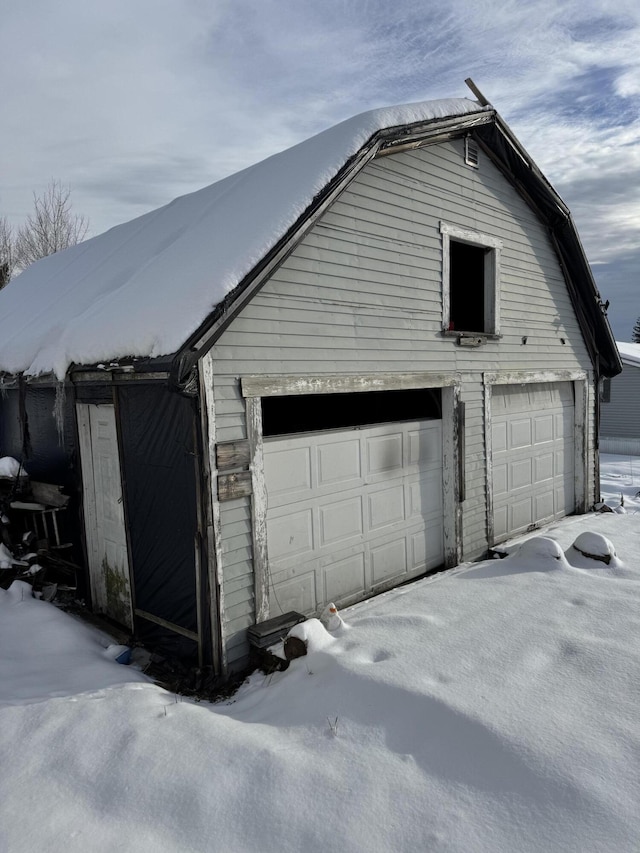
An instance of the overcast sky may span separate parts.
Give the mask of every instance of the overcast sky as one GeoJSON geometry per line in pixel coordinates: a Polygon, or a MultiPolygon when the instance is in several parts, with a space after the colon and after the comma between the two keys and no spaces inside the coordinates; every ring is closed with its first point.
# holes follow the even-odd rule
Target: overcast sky
{"type": "Polygon", "coordinates": [[[472,97],[463,82],[470,75],[507,122],[571,208],[604,299],[611,300],[609,316],[616,338],[629,341],[633,323],[640,314],[640,2],[631,0],[447,0],[231,0],[0,0],[0,213],[18,225],[32,207],[32,192],[41,192],[52,178],[71,186],[74,210],[88,215],[93,235],[279,151],[345,118],[373,107],[441,97],[472,97]]]}

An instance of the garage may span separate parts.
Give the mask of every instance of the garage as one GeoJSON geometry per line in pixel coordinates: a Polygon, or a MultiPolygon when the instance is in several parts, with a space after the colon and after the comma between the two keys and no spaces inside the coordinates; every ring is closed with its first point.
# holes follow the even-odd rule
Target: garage
{"type": "Polygon", "coordinates": [[[495,542],[571,513],[575,508],[575,410],[573,382],[556,382],[493,386],[491,401],[492,489],[494,534],[495,542]]]}
{"type": "Polygon", "coordinates": [[[420,575],[443,564],[443,507],[442,420],[433,418],[268,438],[264,441],[264,463],[267,498],[266,520],[269,575],[269,608],[272,616],[293,609],[308,615],[320,611],[331,600],[341,607],[420,575]]]}

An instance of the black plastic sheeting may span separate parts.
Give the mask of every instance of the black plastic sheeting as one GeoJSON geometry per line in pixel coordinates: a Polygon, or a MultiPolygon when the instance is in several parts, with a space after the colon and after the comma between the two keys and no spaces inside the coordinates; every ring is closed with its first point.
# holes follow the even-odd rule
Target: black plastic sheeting
{"type": "MultiPolygon", "coordinates": [[[[164,385],[143,385],[136,383],[130,387],[118,387],[118,394],[127,518],[130,534],[131,566],[136,608],[193,632],[197,632],[197,614],[195,540],[197,529],[196,486],[195,405],[193,401],[170,392],[164,385]]],[[[195,652],[195,643],[140,617],[136,622],[136,633],[142,641],[183,657],[195,652]]]]}
{"type": "MultiPolygon", "coordinates": [[[[63,551],[60,556],[80,566],[83,562],[83,533],[80,515],[80,481],[77,470],[78,460],[74,411],[73,389],[31,386],[24,383],[19,387],[8,389],[0,394],[0,456],[11,456],[20,462],[30,479],[61,486],[70,499],[66,509],[57,516],[61,541],[71,543],[72,547],[63,551]],[[60,419],[56,420],[56,409],[60,410],[60,419]]],[[[78,573],[78,596],[88,596],[83,573],[78,573]]]]}
{"type": "Polygon", "coordinates": [[[76,440],[73,397],[71,393],[59,392],[62,396],[59,401],[61,416],[60,422],[56,423],[56,388],[23,387],[10,389],[0,395],[0,455],[13,457],[19,461],[32,479],[63,486],[70,495],[77,489],[76,464],[76,440]]]}

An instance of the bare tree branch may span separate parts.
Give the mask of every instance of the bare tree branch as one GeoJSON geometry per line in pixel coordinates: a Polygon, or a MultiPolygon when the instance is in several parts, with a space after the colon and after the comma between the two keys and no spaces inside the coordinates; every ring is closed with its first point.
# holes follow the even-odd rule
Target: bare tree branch
{"type": "Polygon", "coordinates": [[[15,264],[14,239],[13,231],[6,217],[0,217],[0,290],[8,283],[11,278],[15,264]]]}
{"type": "Polygon", "coordinates": [[[22,270],[39,259],[72,246],[83,240],[88,230],[89,224],[85,216],[71,212],[70,189],[57,181],[51,181],[41,196],[34,195],[34,212],[28,216],[24,225],[19,228],[13,244],[14,250],[14,267],[22,270]]]}

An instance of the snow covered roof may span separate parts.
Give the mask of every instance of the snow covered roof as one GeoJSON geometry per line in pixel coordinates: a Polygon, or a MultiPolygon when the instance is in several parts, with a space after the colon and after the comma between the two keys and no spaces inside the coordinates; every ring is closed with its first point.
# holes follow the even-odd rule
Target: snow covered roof
{"type": "Polygon", "coordinates": [[[0,373],[36,375],[53,373],[62,380],[71,365],[89,365],[131,357],[152,358],[171,356],[171,382],[180,387],[188,378],[192,366],[228,323],[323,208],[379,147],[419,143],[431,135],[473,131],[498,167],[526,196],[553,234],[570,293],[592,359],[603,375],[616,375],[622,366],[594,281],[568,209],[493,108],[468,99],[443,99],[372,110],[351,118],[283,152],[71,248],[35,263],[0,292],[0,373]]]}
{"type": "Polygon", "coordinates": [[[350,119],[272,157],[56,255],[50,256],[28,268],[0,293],[0,371],[35,375],[52,372],[62,379],[71,363],[89,364],[131,356],[152,357],[173,354],[301,216],[319,192],[378,130],[479,112],[486,108],[468,99],[445,99],[372,110],[350,119]]]}
{"type": "Polygon", "coordinates": [[[617,341],[616,342],[623,364],[640,366],[640,343],[621,342],[617,341]]]}

